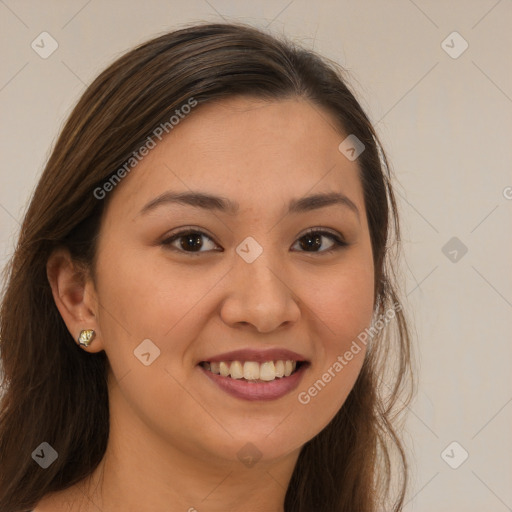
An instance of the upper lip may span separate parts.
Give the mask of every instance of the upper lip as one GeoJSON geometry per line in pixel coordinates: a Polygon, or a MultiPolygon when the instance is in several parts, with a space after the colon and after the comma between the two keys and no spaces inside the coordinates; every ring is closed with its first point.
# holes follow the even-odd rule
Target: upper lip
{"type": "Polygon", "coordinates": [[[307,361],[307,359],[301,354],[283,348],[265,349],[241,349],[209,357],[202,360],[201,362],[212,362],[247,361],[252,361],[260,363],[271,361],[283,360],[302,361],[307,361]]]}

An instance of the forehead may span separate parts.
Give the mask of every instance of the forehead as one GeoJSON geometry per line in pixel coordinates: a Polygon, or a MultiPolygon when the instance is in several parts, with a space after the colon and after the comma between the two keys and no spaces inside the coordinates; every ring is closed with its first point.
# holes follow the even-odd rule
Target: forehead
{"type": "Polygon", "coordinates": [[[357,162],[348,160],[337,148],[345,136],[333,115],[317,105],[298,98],[271,101],[244,97],[236,97],[197,106],[135,166],[116,188],[109,207],[132,217],[151,199],[168,190],[185,191],[192,189],[233,198],[244,208],[262,208],[274,201],[282,202],[311,193],[340,191],[350,196],[353,201],[362,205],[362,193],[357,162]]]}

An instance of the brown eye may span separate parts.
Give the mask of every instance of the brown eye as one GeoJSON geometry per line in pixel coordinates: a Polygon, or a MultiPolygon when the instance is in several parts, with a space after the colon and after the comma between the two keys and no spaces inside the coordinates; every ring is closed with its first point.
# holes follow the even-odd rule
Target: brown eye
{"type": "Polygon", "coordinates": [[[218,247],[208,235],[200,231],[194,230],[185,230],[174,234],[160,243],[180,252],[193,253],[207,252],[218,247]],[[209,240],[213,246],[213,249],[201,250],[204,246],[203,237],[209,240]]]}
{"type": "Polygon", "coordinates": [[[312,252],[329,253],[348,245],[340,237],[328,231],[311,230],[300,238],[298,239],[301,249],[305,252],[312,252]],[[332,245],[326,249],[319,250],[322,246],[324,237],[330,239],[332,245]]]}

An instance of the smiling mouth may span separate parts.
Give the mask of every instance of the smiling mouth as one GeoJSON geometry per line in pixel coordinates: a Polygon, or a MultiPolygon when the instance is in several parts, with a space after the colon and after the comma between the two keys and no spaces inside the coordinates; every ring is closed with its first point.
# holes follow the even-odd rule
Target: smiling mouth
{"type": "Polygon", "coordinates": [[[288,377],[296,372],[304,365],[309,364],[305,361],[281,360],[275,361],[268,361],[261,363],[250,361],[230,361],[212,362],[204,361],[200,363],[200,366],[214,374],[233,379],[256,383],[261,383],[270,382],[288,377]]]}

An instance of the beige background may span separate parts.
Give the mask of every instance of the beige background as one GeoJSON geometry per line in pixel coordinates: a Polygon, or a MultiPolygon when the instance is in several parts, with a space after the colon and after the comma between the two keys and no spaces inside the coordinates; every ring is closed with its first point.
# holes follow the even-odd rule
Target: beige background
{"type": "Polygon", "coordinates": [[[410,408],[406,439],[414,465],[406,510],[421,512],[441,511],[487,512],[512,510],[512,380],[511,376],[512,248],[512,138],[512,2],[508,0],[436,1],[416,0],[330,1],[280,0],[268,1],[188,0],[102,1],[96,0],[48,1],[44,2],[0,0],[2,55],[0,83],[1,128],[0,215],[0,266],[12,252],[21,217],[65,117],[87,86],[108,63],[137,43],[190,21],[240,20],[281,33],[339,62],[351,72],[354,86],[382,138],[399,181],[396,185],[402,214],[407,298],[415,324],[420,387],[417,399],[410,408]],[[48,32],[60,45],[53,54],[44,60],[30,46],[43,30],[48,32]],[[468,248],[462,258],[460,249],[441,250],[453,236],[468,248]],[[456,470],[447,465],[460,463],[463,448],[470,456],[456,470]],[[444,455],[440,455],[453,440],[460,444],[444,455]],[[463,49],[464,40],[470,45],[459,57],[453,58],[463,49]]]}

